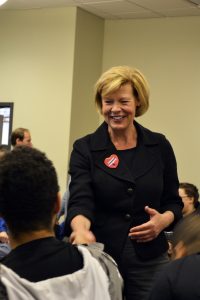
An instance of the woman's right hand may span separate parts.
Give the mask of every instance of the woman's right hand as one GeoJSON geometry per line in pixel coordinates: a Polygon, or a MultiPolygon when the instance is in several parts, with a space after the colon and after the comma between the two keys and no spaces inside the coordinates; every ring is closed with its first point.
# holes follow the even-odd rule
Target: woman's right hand
{"type": "Polygon", "coordinates": [[[71,235],[70,236],[69,241],[73,244],[88,244],[96,242],[96,239],[93,233],[89,230],[82,229],[82,230],[73,231],[71,235]]]}
{"type": "Polygon", "coordinates": [[[72,219],[71,224],[72,232],[70,236],[69,241],[74,244],[88,244],[96,242],[96,239],[94,235],[90,229],[91,223],[89,219],[82,215],[77,215],[72,219]]]}

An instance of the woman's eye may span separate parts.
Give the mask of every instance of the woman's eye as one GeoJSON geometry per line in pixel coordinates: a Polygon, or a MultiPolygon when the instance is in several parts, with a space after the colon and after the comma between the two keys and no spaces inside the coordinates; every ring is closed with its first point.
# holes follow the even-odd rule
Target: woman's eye
{"type": "Polygon", "coordinates": [[[104,101],[106,105],[107,104],[109,104],[107,105],[112,104],[112,100],[106,100],[104,101]]]}

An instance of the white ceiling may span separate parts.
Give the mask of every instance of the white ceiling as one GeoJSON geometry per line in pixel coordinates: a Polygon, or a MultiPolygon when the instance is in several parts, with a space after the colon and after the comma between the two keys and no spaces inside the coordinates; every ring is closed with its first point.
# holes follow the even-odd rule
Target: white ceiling
{"type": "Polygon", "coordinates": [[[200,5],[198,6],[189,1],[192,1],[200,4],[200,0],[7,0],[9,1],[0,7],[0,10],[11,10],[26,9],[49,8],[75,6],[81,7],[83,9],[105,19],[128,19],[151,18],[174,17],[191,16],[200,16],[200,5]]]}

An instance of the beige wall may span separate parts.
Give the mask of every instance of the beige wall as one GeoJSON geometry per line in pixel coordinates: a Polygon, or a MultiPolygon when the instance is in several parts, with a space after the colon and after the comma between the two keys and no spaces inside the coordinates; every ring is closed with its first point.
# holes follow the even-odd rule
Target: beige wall
{"type": "Polygon", "coordinates": [[[94,113],[90,119],[90,116],[93,106],[91,104],[91,85],[101,71],[101,60],[103,40],[103,21],[74,7],[75,8],[44,9],[13,11],[0,11],[0,39],[1,43],[0,52],[0,101],[9,102],[14,102],[14,112],[13,129],[20,126],[29,128],[31,132],[34,146],[46,152],[48,156],[54,163],[58,173],[62,194],[65,189],[69,155],[69,135],[71,134],[70,141],[86,133],[98,123],[98,115],[94,113]],[[87,107],[87,102],[91,108],[83,111],[82,108],[87,107]],[[75,104],[71,109],[72,97],[75,104]],[[87,42],[84,46],[84,34],[87,42]],[[81,103],[86,103],[84,107],[81,103]],[[84,112],[83,116],[80,111],[84,112]]]}
{"type": "Polygon", "coordinates": [[[26,127],[30,129],[32,136],[34,146],[46,152],[49,158],[53,160],[59,175],[59,181],[62,189],[64,189],[66,178],[67,157],[68,158],[67,148],[69,136],[72,83],[75,35],[76,13],[76,8],[69,8],[65,9],[53,9],[0,12],[0,38],[1,42],[0,53],[0,79],[1,85],[0,96],[0,100],[14,102],[14,113],[13,128],[19,127],[26,127]]]}
{"type": "Polygon", "coordinates": [[[74,66],[73,87],[72,102],[71,117],[70,144],[69,154],[71,152],[72,144],[76,139],[94,131],[99,126],[99,117],[94,102],[94,95],[93,91],[95,82],[100,75],[102,70],[102,57],[104,33],[104,20],[84,11],[85,10],[78,9],[77,14],[76,35],[74,55],[74,66]]]}
{"type": "Polygon", "coordinates": [[[28,127],[32,133],[34,145],[47,153],[48,157],[52,159],[57,169],[62,193],[65,189],[69,153],[75,139],[94,130],[99,122],[93,102],[93,86],[101,71],[106,69],[113,65],[124,64],[135,66],[145,73],[151,87],[150,110],[137,121],[154,130],[164,133],[170,139],[176,154],[180,180],[190,181],[200,186],[198,171],[198,155],[200,151],[200,144],[198,130],[199,113],[200,109],[199,98],[200,58],[200,17],[151,19],[143,20],[105,21],[105,33],[103,20],[80,9],[69,8],[28,10],[20,11],[0,11],[0,101],[14,102],[14,128],[21,126],[28,127]]]}
{"type": "Polygon", "coordinates": [[[180,180],[192,182],[200,187],[199,165],[200,143],[199,135],[200,107],[200,60],[199,56],[200,52],[200,17],[189,17],[185,18],[173,18],[115,21],[105,21],[105,32],[103,66],[104,70],[114,65],[127,64],[139,68],[146,76],[150,84],[151,89],[150,108],[146,114],[138,119],[139,122],[151,129],[165,134],[172,144],[176,155],[180,180]]]}

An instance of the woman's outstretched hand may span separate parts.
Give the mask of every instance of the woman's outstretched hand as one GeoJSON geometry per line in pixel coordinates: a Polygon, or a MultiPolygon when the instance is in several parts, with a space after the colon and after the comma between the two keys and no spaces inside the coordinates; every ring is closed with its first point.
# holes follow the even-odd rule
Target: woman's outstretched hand
{"type": "Polygon", "coordinates": [[[74,244],[88,244],[96,242],[96,239],[94,235],[91,231],[87,230],[80,230],[76,231],[73,231],[71,235],[70,236],[69,241],[74,244]]]}
{"type": "Polygon", "coordinates": [[[96,242],[96,239],[94,235],[90,229],[91,223],[89,219],[82,215],[77,215],[72,219],[71,224],[72,232],[70,236],[69,241],[74,244],[88,244],[96,242]]]}
{"type": "Polygon", "coordinates": [[[170,211],[166,211],[164,214],[160,213],[156,210],[147,206],[145,206],[145,212],[150,215],[149,216],[149,221],[138,226],[132,227],[130,230],[129,234],[130,238],[135,240],[138,242],[148,242],[156,238],[162,230],[168,226],[172,223],[174,219],[174,214],[170,211]]]}

